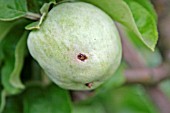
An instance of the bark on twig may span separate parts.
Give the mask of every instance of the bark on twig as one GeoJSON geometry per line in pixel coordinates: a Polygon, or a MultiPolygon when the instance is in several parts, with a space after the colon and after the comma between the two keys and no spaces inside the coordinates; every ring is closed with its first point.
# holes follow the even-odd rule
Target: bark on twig
{"type": "Polygon", "coordinates": [[[25,18],[32,20],[39,20],[41,17],[41,15],[36,13],[28,12],[27,12],[25,16],[25,18]]]}

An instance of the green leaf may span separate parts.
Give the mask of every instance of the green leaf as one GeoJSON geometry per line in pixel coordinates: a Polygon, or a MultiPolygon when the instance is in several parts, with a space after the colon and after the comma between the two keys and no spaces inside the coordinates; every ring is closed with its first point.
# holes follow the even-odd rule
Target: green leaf
{"type": "Polygon", "coordinates": [[[26,92],[24,94],[24,98],[23,102],[24,106],[24,113],[71,113],[71,100],[70,100],[68,91],[65,90],[60,88],[55,85],[51,85],[44,89],[40,87],[37,86],[37,87],[28,88],[26,92]]]}
{"type": "MultiPolygon", "coordinates": [[[[151,36],[150,32],[146,31],[142,31],[143,35],[145,35],[143,37],[142,35],[138,29],[137,25],[135,25],[140,23],[136,23],[135,19],[134,18],[134,14],[132,14],[136,9],[132,10],[134,11],[131,10],[126,2],[122,0],[99,0],[101,1],[95,0],[79,0],[82,1],[87,2],[92,4],[100,8],[104,11],[109,15],[113,18],[112,19],[120,23],[126,27],[126,28],[130,30],[141,39],[141,41],[152,50],[154,50],[155,45],[157,40],[156,39],[158,38],[156,35],[155,39],[148,39],[151,37],[145,37],[146,35],[143,34],[146,34],[147,34],[151,36]]],[[[142,15],[144,13],[140,14],[140,16],[137,17],[139,18],[144,18],[145,16],[142,15]]],[[[145,18],[149,19],[149,17],[147,17],[145,18]]],[[[153,24],[155,24],[154,26],[157,24],[155,23],[153,24]]],[[[142,7],[137,7],[140,8],[142,7]]],[[[142,10],[144,9],[143,7],[142,10]]],[[[154,31],[156,30],[155,28],[154,31]]],[[[153,26],[152,24],[151,26],[153,26]]]]}
{"type": "Polygon", "coordinates": [[[24,19],[24,21],[22,20],[17,20],[13,21],[0,21],[0,44],[1,42],[9,32],[15,25],[20,24],[26,22],[24,19]]]}
{"type": "Polygon", "coordinates": [[[103,105],[99,102],[91,102],[91,103],[86,105],[85,103],[85,105],[81,104],[82,105],[75,104],[74,106],[73,113],[106,113],[103,105]]]}
{"type": "Polygon", "coordinates": [[[40,29],[40,27],[43,21],[48,13],[49,9],[51,5],[55,5],[57,3],[54,1],[50,1],[52,2],[46,3],[41,7],[40,12],[42,15],[39,21],[35,22],[32,23],[26,26],[25,29],[28,30],[40,29]]]}
{"type": "Polygon", "coordinates": [[[4,110],[6,102],[6,95],[7,95],[4,89],[3,91],[2,89],[1,93],[1,97],[0,95],[1,99],[0,108],[0,113],[4,110]]]}
{"type": "Polygon", "coordinates": [[[29,30],[40,29],[40,25],[41,25],[45,17],[45,14],[41,16],[40,20],[27,25],[25,28],[27,30],[29,30]]]}
{"type": "Polygon", "coordinates": [[[4,89],[7,93],[8,95],[20,93],[21,89],[14,87],[10,82],[11,74],[15,68],[15,50],[19,40],[23,33],[23,26],[21,22],[20,24],[19,24],[11,29],[10,31],[6,36],[1,42],[0,44],[2,48],[4,58],[3,63],[5,65],[2,65],[1,76],[1,81],[4,89]]]}
{"type": "MultiPolygon", "coordinates": [[[[14,26],[23,22],[22,20],[19,20],[15,21],[9,21],[11,22],[4,21],[0,21],[0,43],[1,43],[1,42],[6,36],[14,26]]],[[[0,68],[1,66],[3,63],[2,63],[4,59],[4,54],[2,48],[3,48],[3,44],[1,44],[0,45],[0,68]]]]}
{"type": "Polygon", "coordinates": [[[131,10],[136,24],[139,30],[142,35],[142,39],[146,45],[150,45],[149,46],[153,51],[154,49],[158,39],[157,25],[156,22],[157,20],[156,15],[151,4],[148,0],[141,0],[143,1],[136,0],[138,1],[134,0],[125,0],[131,10]]]}
{"type": "MultiPolygon", "coordinates": [[[[153,103],[149,98],[142,86],[139,86],[135,85],[137,86],[132,86],[128,87],[127,85],[127,87],[125,86],[124,88],[120,89],[120,93],[118,90],[118,94],[115,90],[114,96],[116,97],[112,97],[116,99],[117,98],[121,98],[121,97],[123,98],[121,102],[122,105],[126,106],[128,107],[128,111],[131,113],[142,113],[140,112],[147,113],[159,113],[157,108],[155,107],[153,103]],[[124,94],[121,94],[122,93],[124,94]]],[[[118,109],[120,110],[118,111],[122,111],[121,106],[121,105],[120,105],[118,109]]],[[[126,111],[126,109],[123,110],[126,111]]]]}
{"type": "Polygon", "coordinates": [[[129,85],[131,86],[126,85],[119,88],[112,90],[111,90],[108,92],[104,93],[98,97],[101,102],[105,107],[106,113],[112,113],[114,110],[114,113],[159,113],[155,106],[154,105],[148,97],[148,96],[142,86],[138,85],[129,85]]]}
{"type": "Polygon", "coordinates": [[[48,0],[27,0],[27,3],[28,9],[30,12],[39,13],[40,13],[40,8],[44,5],[42,4],[47,3],[50,1],[48,0]]]}
{"type": "Polygon", "coordinates": [[[26,0],[0,0],[0,10],[1,8],[0,13],[0,20],[7,21],[9,21],[17,19],[21,17],[24,17],[27,11],[27,5],[26,0]]]}
{"type": "MultiPolygon", "coordinates": [[[[134,0],[132,1],[136,2],[146,9],[146,10],[150,13],[151,17],[152,15],[155,20],[156,22],[157,20],[157,15],[152,4],[151,4],[150,0],[134,0]]],[[[125,0],[123,1],[127,2],[129,1],[125,0]]],[[[133,0],[129,0],[131,1],[133,0]]]]}
{"type": "Polygon", "coordinates": [[[45,4],[41,7],[40,11],[42,15],[44,13],[47,14],[51,5],[55,5],[56,3],[54,0],[48,3],[43,3],[45,4]]]}
{"type": "Polygon", "coordinates": [[[0,113],[23,113],[22,110],[22,104],[21,99],[21,95],[17,95],[19,96],[12,96],[7,98],[6,100],[6,104],[4,109],[3,112],[0,113]]]}
{"type": "Polygon", "coordinates": [[[15,22],[8,22],[0,21],[0,43],[2,41],[5,36],[9,31],[11,28],[12,27],[15,25],[15,22]]]}
{"type": "Polygon", "coordinates": [[[13,69],[14,61],[13,59],[10,60],[9,58],[5,63],[5,64],[2,68],[1,76],[2,80],[2,83],[4,87],[5,93],[6,91],[8,95],[12,94],[16,94],[20,92],[21,90],[17,88],[15,88],[11,85],[9,81],[10,75],[13,69]]]}
{"type": "Polygon", "coordinates": [[[24,89],[25,87],[22,83],[20,78],[20,74],[23,66],[24,61],[24,57],[26,48],[26,46],[27,32],[25,32],[19,41],[16,46],[15,53],[15,65],[13,70],[10,76],[10,82],[15,88],[24,89]]]}

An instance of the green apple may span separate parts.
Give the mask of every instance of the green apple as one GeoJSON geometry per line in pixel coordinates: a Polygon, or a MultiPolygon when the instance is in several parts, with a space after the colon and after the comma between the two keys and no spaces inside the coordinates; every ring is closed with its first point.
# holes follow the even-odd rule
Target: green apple
{"type": "Polygon", "coordinates": [[[51,80],[61,87],[66,89],[77,90],[90,90],[95,88],[99,86],[112,76],[118,67],[121,61],[122,51],[120,39],[117,29],[112,19],[103,11],[95,6],[87,3],[81,2],[69,2],[67,3],[62,3],[58,5],[51,9],[39,30],[34,30],[30,32],[27,43],[30,53],[37,61],[44,70],[51,80]]]}

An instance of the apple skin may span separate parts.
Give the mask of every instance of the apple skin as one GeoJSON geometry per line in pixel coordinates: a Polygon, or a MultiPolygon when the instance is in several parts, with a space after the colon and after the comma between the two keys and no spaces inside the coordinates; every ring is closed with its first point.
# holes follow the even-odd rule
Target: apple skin
{"type": "Polygon", "coordinates": [[[87,3],[81,2],[69,2],[60,4],[51,9],[46,18],[42,24],[40,29],[31,31],[28,38],[27,43],[30,54],[32,55],[44,70],[48,77],[55,83],[59,86],[65,89],[76,90],[91,90],[96,88],[99,86],[112,76],[118,67],[121,61],[122,51],[120,39],[117,29],[113,21],[107,14],[97,7],[87,3]]]}

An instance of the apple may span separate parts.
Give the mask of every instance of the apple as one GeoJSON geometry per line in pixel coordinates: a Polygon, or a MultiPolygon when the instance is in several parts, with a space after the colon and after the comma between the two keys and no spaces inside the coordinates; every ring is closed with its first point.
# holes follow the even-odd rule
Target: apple
{"type": "Polygon", "coordinates": [[[31,31],[28,38],[27,42],[28,48],[30,53],[33,57],[40,65],[44,70],[48,77],[55,83],[59,86],[65,89],[76,90],[91,90],[96,88],[99,86],[112,76],[113,76],[121,61],[122,51],[120,39],[117,29],[113,20],[103,11],[97,7],[91,4],[82,2],[69,2],[65,3],[62,3],[52,8],[47,15],[47,16],[42,24],[40,29],[31,31]]]}

